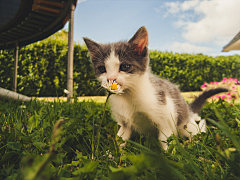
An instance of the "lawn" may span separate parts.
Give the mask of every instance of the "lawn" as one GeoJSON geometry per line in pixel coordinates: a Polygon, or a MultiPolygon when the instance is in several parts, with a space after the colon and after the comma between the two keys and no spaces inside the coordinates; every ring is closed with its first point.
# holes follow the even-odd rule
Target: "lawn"
{"type": "MultiPolygon", "coordinates": [[[[78,100],[79,102],[92,100],[97,103],[105,103],[106,99],[106,96],[84,96],[82,97],[78,97],[78,100]]],[[[37,100],[51,102],[58,101],[60,100],[61,102],[65,102],[67,101],[67,97],[37,97],[37,100]]],[[[202,93],[198,91],[194,91],[196,92],[183,92],[182,94],[186,101],[191,102],[196,97],[200,94],[202,93]]]]}
{"type": "MultiPolygon", "coordinates": [[[[206,119],[208,123],[208,128],[207,133],[203,133],[193,137],[192,140],[186,139],[172,135],[168,140],[169,147],[167,151],[162,150],[157,139],[148,136],[144,137],[136,133],[133,139],[129,141],[125,148],[120,148],[119,144],[123,143],[122,139],[116,135],[119,127],[112,118],[109,104],[107,104],[103,119],[105,97],[86,99],[80,98],[73,103],[69,104],[59,99],[43,103],[39,103],[35,101],[25,103],[17,102],[8,102],[0,101],[0,121],[1,125],[0,134],[0,163],[1,167],[0,174],[0,179],[72,179],[112,179],[116,180],[129,179],[240,179],[240,120],[240,115],[239,104],[231,103],[220,100],[216,102],[208,102],[201,112],[201,117],[206,119]]],[[[182,94],[189,101],[193,100],[195,94],[192,93],[182,94]]]]}

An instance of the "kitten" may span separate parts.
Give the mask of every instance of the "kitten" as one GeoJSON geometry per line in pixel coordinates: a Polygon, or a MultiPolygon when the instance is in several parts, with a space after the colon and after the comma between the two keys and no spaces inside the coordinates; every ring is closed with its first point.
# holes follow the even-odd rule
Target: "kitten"
{"type": "Polygon", "coordinates": [[[165,143],[168,137],[173,133],[177,135],[179,131],[184,136],[196,135],[197,133],[206,131],[206,124],[204,119],[202,121],[198,114],[206,99],[217,93],[229,91],[227,89],[221,88],[213,89],[205,92],[201,95],[189,106],[184,100],[177,86],[166,80],[158,77],[152,74],[149,65],[148,42],[148,33],[146,27],[141,27],[129,41],[125,42],[120,42],[109,44],[99,44],[87,38],[83,38],[88,48],[95,73],[102,85],[102,86],[115,93],[110,96],[111,108],[115,119],[121,127],[118,132],[118,136],[122,136],[123,141],[129,139],[133,129],[144,134],[150,133],[158,137],[158,139],[162,141],[162,147],[167,150],[167,144],[165,143]],[[199,125],[195,122],[201,120],[199,125]],[[112,88],[112,84],[116,84],[114,88],[112,88]]]}

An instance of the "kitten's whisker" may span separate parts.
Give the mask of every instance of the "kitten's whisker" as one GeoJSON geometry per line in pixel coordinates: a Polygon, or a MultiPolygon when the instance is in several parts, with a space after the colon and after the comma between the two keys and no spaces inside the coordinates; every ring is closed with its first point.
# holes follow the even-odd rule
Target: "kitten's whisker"
{"type": "Polygon", "coordinates": [[[128,89],[134,92],[135,93],[137,93],[139,91],[139,87],[136,83],[132,82],[128,82],[124,84],[127,88],[128,89]]]}
{"type": "Polygon", "coordinates": [[[99,80],[95,79],[88,79],[91,81],[95,81],[99,82],[99,80]]]}
{"type": "Polygon", "coordinates": [[[105,89],[106,88],[104,88],[101,86],[100,86],[97,91],[98,91],[97,96],[99,95],[101,91],[105,89]]]}
{"type": "Polygon", "coordinates": [[[96,86],[98,87],[97,90],[98,90],[103,87],[100,85],[96,86]]]}
{"type": "Polygon", "coordinates": [[[138,93],[140,88],[139,85],[138,85],[134,83],[129,83],[126,85],[130,88],[127,89],[131,89],[129,90],[136,92],[134,93],[138,93]]]}
{"type": "Polygon", "coordinates": [[[138,83],[133,82],[129,81],[131,82],[125,82],[125,84],[132,85],[136,87],[139,87],[138,83]]]}
{"type": "Polygon", "coordinates": [[[128,88],[130,88],[138,89],[140,87],[135,83],[131,82],[128,82],[124,84],[128,86],[128,88]]]}

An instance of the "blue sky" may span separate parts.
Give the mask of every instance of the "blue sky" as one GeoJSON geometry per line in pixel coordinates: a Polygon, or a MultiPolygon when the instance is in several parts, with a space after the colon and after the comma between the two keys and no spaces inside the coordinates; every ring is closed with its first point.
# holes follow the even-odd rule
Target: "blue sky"
{"type": "MultiPolygon", "coordinates": [[[[180,1],[172,0],[79,0],[74,15],[74,41],[81,44],[83,43],[82,37],[88,37],[98,42],[104,43],[115,42],[121,40],[129,40],[141,26],[145,26],[148,30],[149,34],[149,49],[154,50],[182,53],[186,53],[195,54],[200,53],[212,56],[240,54],[240,51],[221,52],[222,48],[240,31],[240,0],[178,0],[180,1]]],[[[64,26],[67,28],[68,24],[64,26]]]]}

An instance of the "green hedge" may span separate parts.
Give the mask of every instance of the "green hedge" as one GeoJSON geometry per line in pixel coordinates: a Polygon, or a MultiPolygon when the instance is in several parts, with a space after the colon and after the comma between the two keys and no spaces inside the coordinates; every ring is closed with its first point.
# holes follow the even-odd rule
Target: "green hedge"
{"type": "Polygon", "coordinates": [[[221,81],[225,77],[230,78],[235,78],[240,79],[240,55],[228,56],[224,56],[214,57],[206,56],[201,54],[197,55],[172,53],[166,52],[150,51],[150,62],[152,70],[157,76],[163,77],[179,85],[180,89],[183,91],[196,91],[200,90],[200,86],[205,82],[217,81],[221,81]]]}
{"type": "MultiPolygon", "coordinates": [[[[60,38],[50,37],[51,38],[20,48],[19,54],[18,73],[17,82],[18,80],[18,92],[29,96],[64,96],[63,90],[67,88],[67,41],[60,38]]],[[[216,81],[221,81],[225,77],[240,78],[240,56],[212,57],[202,55],[176,54],[165,52],[151,51],[150,55],[152,71],[156,74],[169,80],[179,85],[182,91],[195,91],[200,90],[200,86],[205,82],[216,81]]],[[[74,85],[75,93],[79,96],[83,95],[87,96],[104,95],[105,93],[94,75],[86,46],[77,44],[74,44],[74,85]]],[[[12,90],[13,78],[13,74],[14,50],[0,50],[0,87],[12,90]]]]}
{"type": "MultiPolygon", "coordinates": [[[[56,39],[51,41],[47,40],[29,45],[21,48],[19,52],[18,73],[17,79],[18,85],[17,91],[25,95],[32,96],[64,96],[63,90],[67,88],[67,53],[68,49],[67,45],[67,41],[61,41],[56,39]]],[[[92,68],[87,49],[85,46],[78,45],[74,44],[74,85],[75,93],[80,96],[85,95],[89,96],[92,95],[105,95],[104,91],[101,91],[100,84],[96,79],[92,68]]],[[[14,50],[0,50],[0,87],[12,90],[13,78],[13,74],[14,50]]]]}

